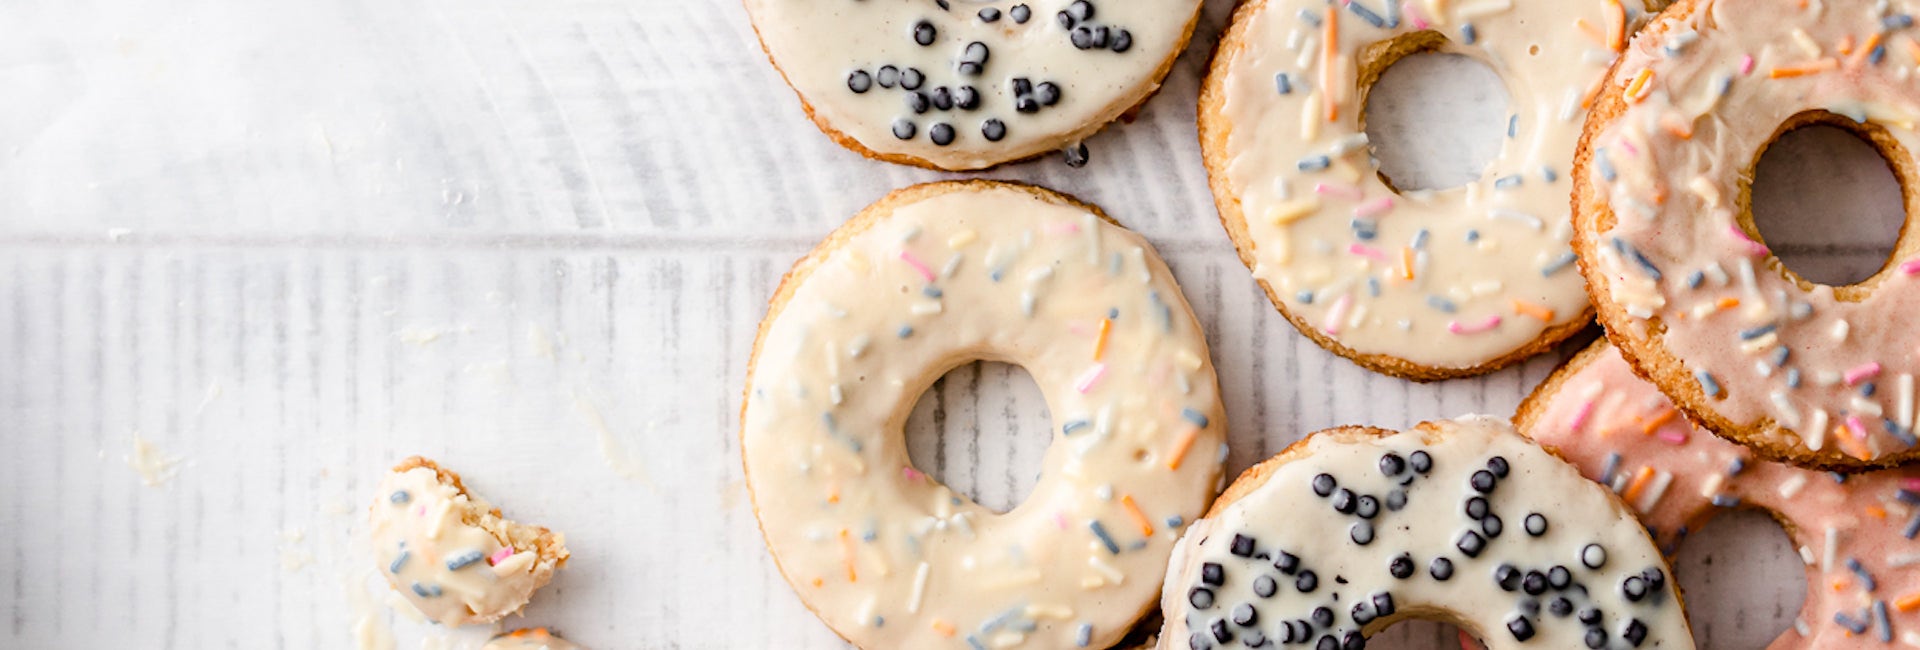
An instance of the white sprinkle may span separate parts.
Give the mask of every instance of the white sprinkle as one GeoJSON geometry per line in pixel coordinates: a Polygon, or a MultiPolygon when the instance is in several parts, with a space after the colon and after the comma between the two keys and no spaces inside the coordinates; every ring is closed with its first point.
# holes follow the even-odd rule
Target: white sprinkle
{"type": "Polygon", "coordinates": [[[1519,211],[1501,208],[1489,209],[1489,215],[1494,218],[1518,221],[1526,224],[1536,230],[1543,230],[1544,222],[1538,217],[1519,211]]]}
{"type": "Polygon", "coordinates": [[[1703,482],[1701,493],[1702,497],[1710,499],[1718,493],[1719,489],[1724,482],[1724,474],[1714,474],[1709,476],[1707,480],[1703,482]]]}
{"type": "Polygon", "coordinates": [[[1796,474],[1785,481],[1779,488],[1779,492],[1783,498],[1790,499],[1794,498],[1801,490],[1805,485],[1807,480],[1804,474],[1796,474]]]}
{"type": "Polygon", "coordinates": [[[1807,447],[1813,451],[1820,451],[1824,446],[1828,416],[1824,409],[1815,409],[1810,419],[1808,430],[1803,435],[1807,447]]]}
{"type": "MultiPolygon", "coordinates": [[[[1304,72],[1312,69],[1312,65],[1318,57],[1317,39],[1316,35],[1308,34],[1301,41],[1300,54],[1296,61],[1296,66],[1304,72]]],[[[1311,94],[1308,99],[1308,106],[1318,105],[1311,94]]],[[[1308,76],[1303,74],[1302,78],[1308,76]]]]}
{"type": "Polygon", "coordinates": [[[841,405],[843,401],[843,390],[841,384],[835,383],[829,387],[830,400],[833,405],[841,405]]]}
{"type": "Polygon", "coordinates": [[[942,278],[951,279],[958,270],[964,257],[963,254],[957,253],[952,256],[949,259],[943,266],[940,274],[942,278]]]}
{"type": "Polygon", "coordinates": [[[1902,373],[1896,378],[1897,406],[1897,418],[1902,427],[1911,430],[1914,425],[1914,379],[1911,373],[1902,373]]]}
{"type": "Polygon", "coordinates": [[[1760,296],[1757,286],[1751,260],[1746,258],[1742,258],[1738,262],[1737,273],[1742,287],[1747,295],[1757,300],[1760,296]]]}
{"type": "Polygon", "coordinates": [[[1305,102],[1305,108],[1302,112],[1301,123],[1301,136],[1303,140],[1312,141],[1318,139],[1321,119],[1319,106],[1321,102],[1318,90],[1308,93],[1305,102]]]}
{"type": "Polygon", "coordinates": [[[871,340],[869,336],[865,335],[858,335],[848,346],[849,357],[856,359],[860,358],[870,344],[871,340]]]}
{"type": "Polygon", "coordinates": [[[1803,637],[1810,636],[1811,632],[1809,626],[1801,619],[1796,619],[1793,628],[1796,632],[1798,634],[1803,637]]]}
{"type": "Polygon", "coordinates": [[[1766,377],[1771,375],[1773,371],[1772,365],[1763,360],[1756,360],[1754,363],[1754,368],[1757,374],[1763,377],[1766,377]]]}
{"type": "Polygon", "coordinates": [[[1144,248],[1136,246],[1130,252],[1135,265],[1139,270],[1139,278],[1143,284],[1149,284],[1152,278],[1150,270],[1144,258],[1144,248]]]}
{"type": "Polygon", "coordinates": [[[1850,399],[1849,404],[1852,410],[1856,413],[1863,414],[1879,420],[1884,414],[1883,408],[1878,403],[1855,394],[1850,399]]]}
{"type": "Polygon", "coordinates": [[[1590,64],[1605,66],[1610,66],[1613,62],[1615,58],[1615,54],[1610,51],[1597,48],[1587,48],[1582,55],[1583,60],[1590,64]]]}
{"type": "Polygon", "coordinates": [[[1705,276],[1714,283],[1715,286],[1725,286],[1729,281],[1729,277],[1723,268],[1717,261],[1703,269],[1705,276]]]}
{"type": "Polygon", "coordinates": [[[1674,475],[1666,471],[1662,470],[1656,472],[1651,485],[1641,499],[1637,508],[1642,512],[1649,512],[1658,504],[1671,484],[1674,475]]]}
{"type": "Polygon", "coordinates": [[[1920,565],[1920,553],[1907,553],[1909,554],[1891,556],[1889,562],[1889,566],[1893,568],[1902,568],[1916,565],[1920,565]]]}
{"type": "Polygon", "coordinates": [[[1559,119],[1563,122],[1570,122],[1578,116],[1580,107],[1581,94],[1578,88],[1569,87],[1567,91],[1559,115],[1559,119]]]}
{"type": "Polygon", "coordinates": [[[1035,308],[1036,297],[1032,291],[1023,291],[1021,295],[1021,302],[1023,314],[1027,316],[1032,316],[1034,312],[1035,308]]]}
{"type": "Polygon", "coordinates": [[[1696,176],[1688,184],[1689,189],[1702,199],[1711,208],[1720,206],[1722,196],[1718,188],[1713,185],[1712,181],[1704,176],[1696,176]]]}
{"type": "Polygon", "coordinates": [[[1098,217],[1089,212],[1082,216],[1082,227],[1087,236],[1088,252],[1088,260],[1090,265],[1099,265],[1101,260],[1100,231],[1098,217]]]}
{"type": "Polygon", "coordinates": [[[1820,568],[1823,573],[1830,571],[1836,559],[1839,532],[1837,527],[1831,525],[1826,527],[1824,536],[1825,542],[1825,549],[1821,561],[1820,568]]]}
{"type": "Polygon", "coordinates": [[[1297,27],[1290,30],[1285,40],[1287,49],[1297,51],[1304,41],[1306,34],[1297,27]]]}
{"type": "Polygon", "coordinates": [[[977,240],[977,233],[971,229],[963,229],[951,235],[947,241],[949,248],[953,250],[958,250],[965,247],[977,240]]]}
{"type": "Polygon", "coordinates": [[[1042,266],[1031,271],[1027,274],[1026,278],[1029,282],[1036,283],[1049,279],[1053,275],[1053,270],[1051,266],[1042,266]]]}
{"type": "Polygon", "coordinates": [[[928,315],[941,313],[943,309],[941,301],[928,301],[914,304],[910,309],[910,313],[917,315],[928,315]]]}
{"type": "Polygon", "coordinates": [[[1342,156],[1353,151],[1364,148],[1368,145],[1369,141],[1367,134],[1363,133],[1356,133],[1336,140],[1330,149],[1330,155],[1336,157],[1342,156]]]}
{"type": "Polygon", "coordinates": [[[1493,1],[1481,2],[1459,7],[1455,12],[1455,16],[1464,22],[1469,22],[1478,17],[1506,12],[1512,8],[1512,0],[1495,0],[1493,1]]]}
{"type": "Polygon", "coordinates": [[[1796,428],[1800,425],[1801,417],[1799,412],[1783,392],[1779,391],[1770,392],[1770,397],[1780,416],[1781,423],[1790,428],[1796,428]]]}
{"type": "Polygon", "coordinates": [[[1809,57],[1820,58],[1822,53],[1820,46],[1802,29],[1796,28],[1790,33],[1790,35],[1795,44],[1799,46],[1809,57]]]}
{"type": "Polygon", "coordinates": [[[1810,548],[1802,544],[1797,550],[1802,560],[1804,565],[1811,566],[1815,564],[1816,560],[1810,548]]]}
{"type": "Polygon", "coordinates": [[[1850,331],[1850,323],[1843,319],[1841,320],[1836,320],[1831,332],[1832,339],[1837,342],[1845,341],[1850,331]]]}
{"type": "Polygon", "coordinates": [[[907,611],[911,614],[917,614],[922,603],[930,568],[929,563],[921,562],[916,569],[915,576],[907,605],[907,611]]]}
{"type": "Polygon", "coordinates": [[[1105,562],[1097,555],[1090,555],[1088,561],[1089,566],[1104,576],[1110,584],[1124,584],[1125,574],[1111,565],[1105,562]]]}

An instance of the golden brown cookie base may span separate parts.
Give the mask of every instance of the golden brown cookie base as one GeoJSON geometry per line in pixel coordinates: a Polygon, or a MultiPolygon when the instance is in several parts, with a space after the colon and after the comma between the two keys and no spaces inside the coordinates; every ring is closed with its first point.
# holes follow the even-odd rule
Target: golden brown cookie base
{"type": "MultiPolygon", "coordinates": [[[[544,527],[517,523],[504,519],[498,508],[468,492],[459,475],[422,456],[412,456],[395,465],[391,471],[398,473],[417,468],[426,468],[435,472],[440,483],[452,487],[469,499],[458,513],[463,524],[478,527],[486,531],[502,544],[511,547],[517,552],[535,551],[537,559],[533,566],[534,586],[536,590],[550,581],[554,572],[565,565],[571,554],[565,546],[565,537],[544,527]]],[[[492,623],[505,616],[476,618],[470,623],[492,623]]],[[[394,584],[394,589],[401,589],[401,585],[394,584]]],[[[388,574],[390,584],[393,577],[388,574]]]]}

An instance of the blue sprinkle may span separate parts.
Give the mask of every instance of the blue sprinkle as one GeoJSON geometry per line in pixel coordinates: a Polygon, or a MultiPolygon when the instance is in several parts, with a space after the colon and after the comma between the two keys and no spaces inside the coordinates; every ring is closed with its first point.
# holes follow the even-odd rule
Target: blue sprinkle
{"type": "Polygon", "coordinates": [[[1751,340],[1759,338],[1775,331],[1777,327],[1775,324],[1768,324],[1739,331],[1738,335],[1741,340],[1751,340]]]}
{"type": "Polygon", "coordinates": [[[1209,425],[1209,419],[1202,413],[1190,407],[1188,408],[1183,408],[1181,414],[1182,418],[1188,421],[1203,429],[1209,425]]]}
{"type": "Polygon", "coordinates": [[[1789,368],[1786,374],[1786,385],[1790,388],[1798,388],[1801,384],[1801,374],[1798,368],[1789,368]]]}
{"type": "Polygon", "coordinates": [[[404,504],[410,502],[410,494],[404,490],[400,490],[392,493],[389,498],[390,502],[394,504],[404,504]]]}
{"type": "Polygon", "coordinates": [[[1878,638],[1883,643],[1891,643],[1892,635],[1887,606],[1885,600],[1876,600],[1873,605],[1873,612],[1878,638]]]}
{"type": "Polygon", "coordinates": [[[1662,274],[1658,268],[1640,252],[1622,239],[1615,236],[1613,243],[1618,252],[1636,263],[1655,281],[1662,279],[1662,274]]]}
{"type": "Polygon", "coordinates": [[[1622,455],[1616,452],[1609,454],[1607,461],[1604,467],[1601,479],[1601,483],[1611,483],[1622,461],[1622,455]]]}
{"type": "Polygon", "coordinates": [[[1912,490],[1904,489],[1900,489],[1897,495],[1897,499],[1902,502],[1911,505],[1920,505],[1920,492],[1916,492],[1912,490]]]}
{"type": "Polygon", "coordinates": [[[1121,253],[1115,251],[1110,258],[1109,273],[1112,275],[1119,275],[1124,267],[1124,261],[1121,253]]]}
{"type": "Polygon", "coordinates": [[[446,560],[445,565],[449,571],[456,571],[481,560],[486,555],[481,551],[477,550],[473,550],[455,556],[446,560]]]}
{"type": "Polygon", "coordinates": [[[1003,279],[1004,275],[1004,269],[994,269],[989,272],[989,277],[992,282],[997,283],[1003,279]]]}
{"type": "Polygon", "coordinates": [[[1907,14],[1894,14],[1884,17],[1882,20],[1883,26],[1889,29],[1903,29],[1912,26],[1913,22],[1912,16],[1907,14]]]}
{"type": "Polygon", "coordinates": [[[414,582],[411,586],[412,591],[422,597],[438,597],[442,595],[443,591],[441,587],[437,585],[424,585],[418,582],[414,582]]]}
{"type": "Polygon", "coordinates": [[[1150,290],[1148,296],[1150,302],[1156,309],[1160,318],[1163,332],[1172,332],[1172,315],[1171,308],[1162,300],[1157,292],[1150,290]]]}
{"type": "Polygon", "coordinates": [[[1117,307],[1111,307],[1108,312],[1108,319],[1118,319],[1120,314],[1120,313],[1117,307]]]}
{"type": "Polygon", "coordinates": [[[1847,475],[1836,471],[1828,472],[1829,477],[1838,485],[1844,485],[1847,480],[1847,475]]]}
{"type": "Polygon", "coordinates": [[[876,615],[873,622],[873,626],[877,628],[884,627],[885,621],[884,617],[876,615]]]}
{"type": "Polygon", "coordinates": [[[1745,462],[1743,458],[1736,458],[1730,463],[1726,473],[1730,476],[1736,476],[1742,473],[1746,466],[1745,462]]]}
{"type": "Polygon", "coordinates": [[[930,285],[923,288],[923,294],[928,297],[937,299],[942,297],[943,293],[942,290],[935,286],[930,285]]]}
{"type": "Polygon", "coordinates": [[[1083,419],[1078,419],[1066,423],[1062,428],[1062,434],[1070,436],[1080,429],[1090,426],[1090,422],[1083,419]]]}
{"type": "Polygon", "coordinates": [[[1500,178],[1495,181],[1494,185],[1496,189],[1509,189],[1520,185],[1523,179],[1520,175],[1516,174],[1500,178]]]}
{"type": "Polygon", "coordinates": [[[1089,522],[1089,527],[1092,532],[1105,546],[1110,553],[1117,555],[1120,551],[1119,547],[1113,539],[1108,533],[1102,523],[1096,519],[1089,522]]]}
{"type": "Polygon", "coordinates": [[[1712,497],[1711,502],[1713,506],[1724,508],[1728,508],[1737,507],[1741,502],[1739,498],[1723,494],[1712,497]]]}
{"type": "Polygon", "coordinates": [[[1772,358],[1772,362],[1777,368],[1785,365],[1790,357],[1790,350],[1783,345],[1778,347],[1773,351],[1772,358]]]}
{"type": "Polygon", "coordinates": [[[1866,122],[1867,118],[1863,107],[1853,107],[1849,108],[1835,109],[1834,112],[1847,117],[1855,122],[1862,123],[1866,122]]]}
{"type": "Polygon", "coordinates": [[[1368,289],[1370,297],[1379,297],[1381,293],[1381,285],[1378,278],[1369,276],[1368,279],[1368,289]]]}
{"type": "Polygon", "coordinates": [[[1711,373],[1704,370],[1696,370],[1695,376],[1702,389],[1708,397],[1715,397],[1719,396],[1721,392],[1721,388],[1711,373]]]}
{"type": "Polygon", "coordinates": [[[1510,138],[1516,137],[1517,133],[1517,126],[1518,118],[1517,114],[1510,115],[1507,127],[1507,136],[1510,138]]]}
{"type": "Polygon", "coordinates": [[[1313,304],[1314,294],[1311,290],[1302,290],[1296,294],[1297,301],[1307,305],[1313,304]]]}
{"type": "Polygon", "coordinates": [[[1300,19],[1314,27],[1320,27],[1322,24],[1322,20],[1317,14],[1302,8],[1297,14],[1300,19]]]}
{"type": "Polygon", "coordinates": [[[1685,281],[1687,288],[1692,289],[1697,289],[1704,281],[1704,272],[1699,270],[1695,270],[1688,275],[1685,281]]]}
{"type": "Polygon", "coordinates": [[[1836,612],[1834,616],[1834,621],[1855,634],[1863,634],[1866,630],[1868,626],[1867,622],[1855,619],[1849,616],[1844,612],[1836,612]]]}
{"type": "Polygon", "coordinates": [[[1474,243],[1478,241],[1480,237],[1480,234],[1477,229],[1469,229],[1464,236],[1467,243],[1474,243]]]}
{"type": "Polygon", "coordinates": [[[1330,158],[1325,155],[1319,155],[1306,158],[1299,161],[1296,165],[1300,171],[1316,171],[1323,170],[1329,167],[1331,162],[1330,158]]]}
{"type": "Polygon", "coordinates": [[[974,650],[987,650],[987,648],[979,641],[977,637],[973,635],[969,635],[966,640],[970,647],[974,650]]]}
{"type": "Polygon", "coordinates": [[[1292,93],[1292,84],[1287,73],[1282,72],[1275,75],[1275,83],[1278,94],[1284,95],[1288,95],[1292,93]]]}
{"type": "Polygon", "coordinates": [[[1438,295],[1429,294],[1426,299],[1427,304],[1433,308],[1446,313],[1455,313],[1456,307],[1453,303],[1438,295]]]}
{"type": "Polygon", "coordinates": [[[910,338],[914,332],[913,328],[909,325],[902,325],[897,332],[897,336],[902,339],[910,338]]]}
{"type": "Polygon", "coordinates": [[[1076,647],[1088,647],[1091,640],[1092,626],[1086,623],[1082,623],[1077,627],[1076,638],[1076,647]]]}
{"type": "Polygon", "coordinates": [[[1881,63],[1885,56],[1885,45],[1878,45],[1869,53],[1868,62],[1873,65],[1877,65],[1881,63]]]}
{"type": "Polygon", "coordinates": [[[1607,156],[1607,152],[1605,146],[1595,150],[1594,160],[1596,167],[1600,172],[1604,180],[1611,182],[1617,180],[1617,172],[1611,163],[1607,156]]]}
{"type": "Polygon", "coordinates": [[[400,554],[389,564],[389,572],[395,574],[399,573],[406,563],[410,558],[410,551],[402,550],[400,554]]]}
{"type": "Polygon", "coordinates": [[[1178,528],[1184,525],[1184,518],[1178,515],[1169,516],[1165,521],[1168,528],[1178,528]]]}
{"type": "Polygon", "coordinates": [[[1347,5],[1351,12],[1355,14],[1376,28],[1382,28],[1386,26],[1386,20],[1381,16],[1365,6],[1357,0],[1350,0],[1347,5]]]}
{"type": "Polygon", "coordinates": [[[862,532],[862,540],[866,542],[874,542],[877,538],[877,530],[873,529],[873,524],[869,523],[867,528],[862,532]]]}
{"type": "Polygon", "coordinates": [[[1574,263],[1577,259],[1574,253],[1568,251],[1557,258],[1541,269],[1541,275],[1544,277],[1551,276],[1568,267],[1574,263]]]}
{"type": "Polygon", "coordinates": [[[1462,25],[1461,31],[1463,42],[1468,45],[1472,45],[1476,43],[1477,39],[1477,31],[1471,23],[1462,25]]]}
{"type": "Polygon", "coordinates": [[[1920,513],[1916,513],[1915,515],[1902,532],[1904,538],[1911,540],[1915,539],[1917,535],[1920,535],[1920,513]]]}
{"type": "Polygon", "coordinates": [[[1877,590],[1877,583],[1872,576],[1859,561],[1857,558],[1850,557],[1846,561],[1846,565],[1848,569],[1860,577],[1863,586],[1866,591],[1871,592],[1877,590]]]}
{"type": "Polygon", "coordinates": [[[1543,166],[1541,170],[1541,174],[1545,182],[1550,183],[1556,182],[1558,177],[1556,171],[1551,167],[1543,166]]]}
{"type": "Polygon", "coordinates": [[[1891,419],[1885,419],[1884,424],[1889,433],[1908,447],[1910,447],[1920,444],[1920,438],[1916,438],[1915,432],[1909,428],[1903,426],[1891,419]]]}
{"type": "Polygon", "coordinates": [[[1411,247],[1415,249],[1425,249],[1431,233],[1426,228],[1422,228],[1415,233],[1411,241],[1411,247]]]}
{"type": "Polygon", "coordinates": [[[982,633],[991,633],[1003,627],[1016,615],[1017,611],[1012,609],[1004,611],[982,623],[978,630],[982,633]]]}
{"type": "Polygon", "coordinates": [[[1369,241],[1373,239],[1377,236],[1377,222],[1367,219],[1355,218],[1350,222],[1350,226],[1353,231],[1356,238],[1369,241]]]}
{"type": "Polygon", "coordinates": [[[1867,382],[1862,384],[1859,390],[1860,394],[1864,397],[1872,397],[1876,390],[1876,384],[1873,382],[1867,382]]]}
{"type": "Polygon", "coordinates": [[[1729,92],[1734,81],[1734,77],[1729,74],[1720,78],[1716,85],[1717,94],[1724,96],[1729,92]]]}

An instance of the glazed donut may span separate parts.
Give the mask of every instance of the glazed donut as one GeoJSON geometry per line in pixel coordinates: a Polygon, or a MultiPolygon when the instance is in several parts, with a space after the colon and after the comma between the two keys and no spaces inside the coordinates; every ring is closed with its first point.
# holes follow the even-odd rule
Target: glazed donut
{"type": "Polygon", "coordinates": [[[480,650],[584,650],[581,646],[567,641],[552,633],[545,628],[524,628],[495,636],[480,650]]]}
{"type": "Polygon", "coordinates": [[[1407,618],[1446,620],[1479,637],[1490,648],[1693,648],[1678,594],[1659,552],[1618,500],[1515,432],[1505,420],[1470,415],[1459,420],[1424,423],[1403,434],[1361,426],[1318,431],[1241,475],[1181,540],[1168,573],[1163,601],[1167,621],[1160,648],[1310,647],[1319,650],[1363,649],[1367,637],[1407,618]]]}
{"type": "Polygon", "coordinates": [[[1112,223],[1096,208],[1038,187],[983,181],[934,183],[898,190],[865,209],[794,266],[780,285],[759,331],[744,399],[742,446],[749,487],[764,537],[782,573],[808,607],[836,632],[860,648],[1003,647],[1110,647],[1151,607],[1167,557],[1183,525],[1201,512],[1219,484],[1225,452],[1223,408],[1202,331],[1166,266],[1144,239],[1112,223]],[[1044,396],[1056,424],[1039,479],[1026,501],[1006,514],[993,513],[911,467],[901,429],[917,397],[948,369],[977,358],[1007,361],[1028,369],[1044,396]]]}
{"type": "Polygon", "coordinates": [[[763,48],[817,126],[837,143],[871,158],[944,170],[974,170],[1065,148],[1069,166],[1084,165],[1088,154],[1080,141],[1142,103],[1156,90],[1191,35],[1202,4],[1200,0],[1041,0],[978,2],[935,0],[931,2],[831,0],[831,4],[801,0],[745,0],[763,48]]]}
{"type": "Polygon", "coordinates": [[[547,584],[569,556],[563,535],[541,527],[519,524],[503,519],[498,509],[467,491],[457,474],[417,455],[398,464],[382,481],[370,512],[370,543],[382,576],[424,617],[446,626],[492,623],[523,609],[538,588],[547,584]]]}
{"type": "MultiPolygon", "coordinates": [[[[1709,0],[1684,0],[1665,12],[1631,44],[1589,119],[1576,168],[1576,251],[1607,334],[1630,362],[1706,429],[1751,447],[1764,458],[1811,467],[1853,472],[1920,459],[1913,433],[1914,373],[1919,370],[1920,330],[1903,321],[1920,296],[1920,239],[1903,233],[1891,263],[1863,283],[1842,287],[1817,286],[1784,267],[1760,241],[1747,203],[1754,164],[1774,137],[1803,124],[1827,123],[1851,130],[1877,147],[1905,187],[1914,188],[1919,170],[1910,151],[1920,99],[1911,88],[1917,53],[1909,3],[1872,0],[1757,0],[1727,5],[1709,0]]],[[[1920,192],[1905,191],[1908,214],[1920,209],[1920,192]]]]}
{"type": "Polygon", "coordinates": [[[1753,459],[1747,449],[1694,429],[1656,388],[1635,376],[1616,348],[1602,341],[1579,354],[1557,371],[1523,403],[1515,420],[1521,432],[1578,466],[1585,475],[1620,492],[1668,553],[1722,508],[1747,507],[1765,510],[1781,523],[1806,563],[1807,597],[1793,629],[1771,644],[1773,650],[1847,647],[1870,641],[1920,647],[1920,543],[1913,541],[1920,532],[1920,468],[1897,469],[1844,477],[1753,459]]]}
{"type": "Polygon", "coordinates": [[[1327,349],[1376,371],[1423,381],[1486,373],[1546,349],[1584,326],[1592,315],[1568,246],[1568,172],[1585,105],[1637,16],[1615,0],[1537,2],[1356,0],[1335,5],[1322,0],[1252,0],[1239,6],[1203,85],[1198,116],[1202,148],[1220,218],[1244,261],[1273,303],[1298,330],[1327,349]],[[1370,157],[1363,108],[1372,85],[1386,68],[1408,54],[1424,51],[1456,53],[1482,61],[1502,77],[1512,101],[1506,141],[1482,178],[1459,188],[1401,192],[1379,173],[1370,157]]]}

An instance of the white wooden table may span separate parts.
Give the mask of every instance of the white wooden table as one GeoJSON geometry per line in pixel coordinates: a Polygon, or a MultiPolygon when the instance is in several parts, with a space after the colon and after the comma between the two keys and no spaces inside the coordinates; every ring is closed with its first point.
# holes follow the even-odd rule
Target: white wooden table
{"type": "MultiPolygon", "coordinates": [[[[0,3],[0,367],[0,648],[353,648],[356,625],[386,647],[473,648],[485,630],[448,631],[391,614],[352,538],[383,468],[415,452],[443,460],[513,516],[566,532],[574,560],[528,611],[524,624],[551,624],[595,648],[842,648],[798,602],[768,562],[743,487],[736,440],[738,396],[757,319],[785,267],[843,219],[892,188],[944,175],[865,161],[819,136],[761,55],[740,5],[728,0],[390,0],[256,1],[7,0],[0,3]],[[129,463],[138,439],[151,445],[146,461],[179,460],[152,488],[129,463]]],[[[1299,337],[1259,294],[1216,223],[1194,139],[1193,100],[1206,57],[1232,6],[1211,0],[1194,42],[1138,120],[1092,138],[1093,163],[1073,171],[1056,157],[987,174],[1048,185],[1102,205],[1165,253],[1209,331],[1230,414],[1233,472],[1317,428],[1352,423],[1396,426],[1469,412],[1507,413],[1558,361],[1547,357],[1483,378],[1423,386],[1367,373],[1299,337]]],[[[1039,391],[1013,367],[963,366],[921,400],[909,428],[916,462],[986,504],[1012,505],[1030,484],[1047,435],[1039,391]]],[[[1715,648],[1754,648],[1788,625],[1799,601],[1799,568],[1773,524],[1756,515],[1707,530],[1682,557],[1698,632],[1715,648]]],[[[1763,201],[1794,218],[1773,242],[1809,267],[1875,267],[1899,218],[1890,179],[1846,174],[1878,165],[1843,137],[1798,142],[1780,169],[1840,156],[1834,177],[1762,183],[1763,201]]],[[[1416,125],[1449,119],[1481,128],[1423,128],[1419,172],[1457,181],[1475,174],[1467,155],[1498,137],[1500,91],[1461,83],[1457,65],[1409,62],[1425,100],[1409,103],[1413,90],[1377,93],[1376,122],[1416,125]]],[[[1431,625],[1403,625],[1373,647],[1447,647],[1453,634],[1431,625]]]]}

